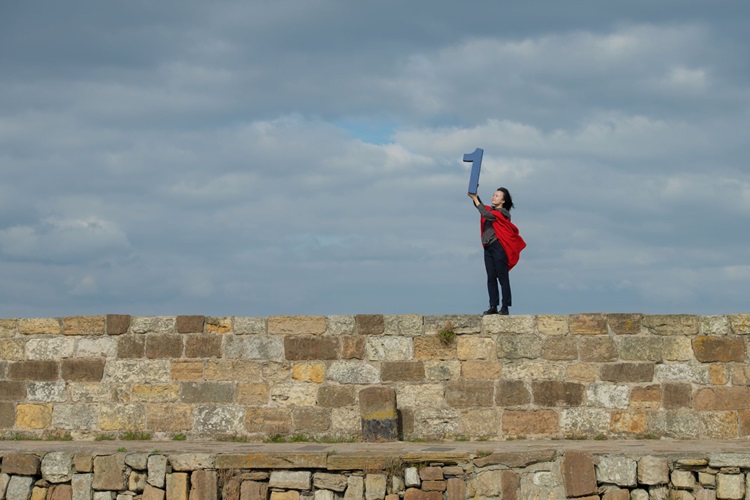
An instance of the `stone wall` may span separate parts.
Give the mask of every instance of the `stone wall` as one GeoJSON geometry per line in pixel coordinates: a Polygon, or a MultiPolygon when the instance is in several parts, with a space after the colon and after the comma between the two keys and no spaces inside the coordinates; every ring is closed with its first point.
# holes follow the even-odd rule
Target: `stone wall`
{"type": "Polygon", "coordinates": [[[750,370],[747,345],[750,340],[750,314],[703,317],[690,315],[582,314],[567,316],[439,316],[399,315],[232,317],[132,317],[124,315],[0,320],[0,428],[5,436],[70,437],[78,439],[117,437],[127,432],[149,433],[154,439],[264,439],[274,435],[301,435],[318,440],[358,438],[362,434],[358,393],[366,387],[385,386],[395,389],[402,438],[475,439],[610,437],[736,438],[750,436],[750,370]],[[446,327],[456,335],[439,335],[446,327]]]}
{"type": "Polygon", "coordinates": [[[594,454],[574,451],[560,452],[553,451],[501,452],[484,455],[472,453],[441,457],[437,454],[417,455],[407,459],[398,455],[349,456],[326,453],[285,453],[249,454],[195,453],[58,451],[3,454],[0,478],[0,498],[65,500],[78,499],[111,500],[216,500],[334,500],[455,500],[493,498],[511,500],[576,498],[580,500],[692,500],[743,499],[750,490],[750,453],[718,453],[680,457],[649,455],[636,457],[619,454],[594,454]]]}

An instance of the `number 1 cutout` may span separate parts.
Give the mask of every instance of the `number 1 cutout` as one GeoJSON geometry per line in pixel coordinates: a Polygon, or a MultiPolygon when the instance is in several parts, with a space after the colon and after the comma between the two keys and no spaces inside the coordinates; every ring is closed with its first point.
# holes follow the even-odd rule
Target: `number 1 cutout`
{"type": "Polygon", "coordinates": [[[476,194],[478,190],[478,184],[483,154],[483,149],[476,147],[475,151],[469,154],[464,154],[463,159],[464,162],[472,162],[472,166],[469,184],[468,193],[472,194],[476,194]]]}

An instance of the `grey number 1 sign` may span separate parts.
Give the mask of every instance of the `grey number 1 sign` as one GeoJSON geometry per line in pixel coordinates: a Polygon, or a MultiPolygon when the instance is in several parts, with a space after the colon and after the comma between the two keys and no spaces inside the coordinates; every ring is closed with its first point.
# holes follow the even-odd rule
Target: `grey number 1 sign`
{"type": "Polygon", "coordinates": [[[464,154],[463,159],[464,162],[472,162],[472,166],[468,191],[467,193],[476,194],[478,190],[478,185],[482,159],[483,155],[483,149],[476,147],[475,151],[469,154],[464,154]]]}

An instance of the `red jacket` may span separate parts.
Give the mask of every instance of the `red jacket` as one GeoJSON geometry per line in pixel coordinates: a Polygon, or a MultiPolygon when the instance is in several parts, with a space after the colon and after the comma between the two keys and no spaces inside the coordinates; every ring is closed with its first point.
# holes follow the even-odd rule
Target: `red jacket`
{"type": "MultiPolygon", "coordinates": [[[[496,217],[492,224],[496,237],[504,249],[507,256],[509,271],[517,264],[521,251],[526,247],[526,243],[520,235],[517,227],[502,215],[502,213],[489,206],[484,207],[496,217]]],[[[484,228],[485,218],[480,216],[480,235],[484,228]]]]}

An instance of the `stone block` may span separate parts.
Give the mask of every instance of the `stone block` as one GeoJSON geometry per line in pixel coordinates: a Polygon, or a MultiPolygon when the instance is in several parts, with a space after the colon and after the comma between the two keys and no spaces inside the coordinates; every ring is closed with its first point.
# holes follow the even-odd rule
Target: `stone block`
{"type": "Polygon", "coordinates": [[[702,425],[703,431],[700,438],[711,439],[733,439],[737,438],[739,434],[739,430],[737,412],[733,411],[721,411],[717,412],[701,412],[698,414],[702,425]]]}
{"type": "Polygon", "coordinates": [[[552,363],[542,360],[513,360],[503,363],[503,378],[511,380],[564,380],[566,375],[566,367],[561,363],[552,363]]]}
{"type": "Polygon", "coordinates": [[[449,360],[457,358],[457,348],[455,343],[444,345],[440,338],[436,336],[427,336],[425,337],[417,337],[413,339],[414,343],[414,358],[419,359],[428,359],[449,360]]]}
{"type": "Polygon", "coordinates": [[[541,357],[542,349],[541,337],[534,335],[499,335],[497,338],[497,357],[501,359],[519,359],[524,358],[535,359],[541,357]]]}
{"type": "Polygon", "coordinates": [[[384,498],[386,494],[387,480],[387,475],[383,474],[366,474],[365,479],[365,500],[380,500],[384,498]]]}
{"type": "Polygon", "coordinates": [[[564,455],[561,468],[562,472],[566,495],[569,497],[578,497],[595,494],[597,491],[597,487],[595,470],[591,455],[583,452],[568,451],[564,455]]]}
{"type": "Polygon", "coordinates": [[[25,359],[24,348],[25,348],[23,340],[17,339],[12,339],[2,338],[0,341],[0,358],[4,361],[20,361],[25,359]]]}
{"type": "Polygon", "coordinates": [[[693,471],[674,470],[671,475],[671,481],[674,487],[678,488],[689,489],[694,489],[697,483],[693,471]]]}
{"type": "Polygon", "coordinates": [[[496,346],[494,340],[489,338],[470,336],[461,336],[456,339],[457,345],[457,359],[462,360],[489,359],[495,359],[496,346]]]}
{"type": "Polygon", "coordinates": [[[600,373],[600,377],[602,381],[619,382],[652,382],[654,374],[654,363],[615,363],[611,364],[602,365],[600,373]]]}
{"type": "Polygon", "coordinates": [[[633,335],[641,332],[642,318],[642,314],[632,314],[627,313],[623,314],[607,314],[607,320],[610,330],[617,335],[633,335]]]}
{"type": "Polygon", "coordinates": [[[384,335],[397,335],[414,337],[415,336],[421,336],[423,333],[423,319],[422,315],[414,314],[408,314],[404,315],[384,315],[384,335]]]}
{"type": "Polygon", "coordinates": [[[252,481],[242,481],[239,500],[265,500],[268,496],[268,484],[264,482],[252,481]]]}
{"type": "Polygon", "coordinates": [[[292,425],[291,410],[288,408],[247,408],[245,418],[245,428],[249,433],[270,434],[289,434],[292,430],[292,425]]]}
{"type": "Polygon", "coordinates": [[[494,335],[498,334],[503,335],[533,335],[537,333],[536,316],[529,316],[515,315],[511,316],[495,315],[488,315],[486,316],[478,316],[481,320],[481,333],[485,335],[494,335]]]}
{"type": "Polygon", "coordinates": [[[608,336],[594,336],[590,337],[582,337],[578,338],[578,348],[581,360],[589,362],[601,362],[614,361],[618,359],[617,347],[613,339],[608,336]]]}
{"type": "Polygon", "coordinates": [[[129,467],[137,471],[146,471],[148,468],[148,459],[151,453],[143,452],[138,452],[136,453],[130,453],[125,456],[125,464],[129,467]]]}
{"type": "Polygon", "coordinates": [[[233,317],[234,329],[234,334],[240,335],[267,334],[267,321],[265,317],[233,317]]]}
{"type": "Polygon", "coordinates": [[[568,324],[568,316],[540,315],[537,318],[537,326],[538,332],[547,335],[566,335],[569,333],[568,324]]]}
{"type": "Polygon", "coordinates": [[[197,406],[193,413],[193,432],[212,434],[236,434],[241,433],[244,429],[243,425],[245,416],[245,412],[242,408],[236,407],[206,406],[197,406]]]}
{"type": "Polygon", "coordinates": [[[738,430],[739,436],[744,437],[750,435],[750,411],[738,411],[738,430]]]}
{"type": "MultiPolygon", "coordinates": [[[[459,409],[440,407],[433,404],[415,408],[413,409],[414,420],[413,431],[412,435],[430,440],[440,440],[444,439],[449,435],[455,435],[458,429],[460,414],[459,409]]],[[[406,436],[407,423],[404,422],[404,432],[406,436]]],[[[402,410],[402,414],[406,415],[406,412],[402,410]]]]}
{"type": "Polygon", "coordinates": [[[663,337],[663,359],[666,361],[691,361],[694,359],[691,338],[684,336],[663,337]]]}
{"type": "Polygon", "coordinates": [[[531,402],[531,396],[530,392],[522,380],[502,380],[497,383],[495,403],[499,407],[525,406],[531,402]]]}
{"type": "Polygon", "coordinates": [[[30,453],[5,453],[2,459],[2,474],[12,475],[34,476],[39,474],[41,470],[41,461],[38,456],[30,453]]]}
{"type": "Polygon", "coordinates": [[[647,432],[658,436],[678,438],[687,438],[694,439],[704,433],[704,426],[699,417],[695,412],[682,409],[677,410],[668,410],[652,412],[648,412],[647,432]]]}
{"type": "Polygon", "coordinates": [[[425,374],[424,363],[421,361],[384,361],[381,365],[381,378],[383,382],[416,381],[424,380],[425,374]]]}
{"type": "Polygon", "coordinates": [[[396,410],[396,394],[393,388],[378,386],[362,389],[359,394],[359,403],[362,422],[362,430],[363,438],[368,441],[395,440],[398,436],[398,416],[396,410]]]}
{"type": "Polygon", "coordinates": [[[384,334],[385,328],[385,324],[383,315],[377,314],[361,314],[355,316],[355,333],[359,335],[380,335],[384,334]]]}
{"type": "Polygon", "coordinates": [[[725,474],[719,473],[716,477],[716,497],[722,499],[743,499],[745,496],[745,479],[743,474],[725,474]]]}
{"type": "Polygon", "coordinates": [[[362,360],[365,356],[365,350],[366,340],[364,337],[354,336],[340,336],[341,354],[341,359],[358,359],[362,360]]]}
{"type": "Polygon", "coordinates": [[[20,358],[16,355],[15,348],[17,346],[21,347],[21,352],[25,353],[25,359],[30,360],[58,360],[62,358],[72,357],[74,354],[76,339],[56,336],[50,337],[38,337],[29,339],[24,346],[22,342],[15,340],[6,340],[2,343],[4,348],[3,353],[6,353],[10,356],[2,358],[9,360],[24,359],[23,354],[20,358]]]}
{"type": "Polygon", "coordinates": [[[746,410],[750,409],[750,387],[708,387],[697,390],[693,398],[693,405],[695,409],[699,411],[724,410],[746,410]]]}
{"type": "Polygon", "coordinates": [[[9,481],[5,495],[5,498],[10,500],[14,499],[25,500],[31,498],[31,494],[35,480],[33,477],[23,476],[12,476],[9,481]]]}
{"type": "Polygon", "coordinates": [[[145,349],[145,357],[151,359],[169,359],[182,357],[183,349],[183,337],[178,334],[151,334],[146,336],[145,349]]]}
{"type": "Polygon", "coordinates": [[[128,482],[128,489],[132,492],[138,493],[142,493],[147,486],[148,485],[147,481],[148,475],[146,472],[133,471],[129,473],[128,482]]]}
{"type": "Polygon", "coordinates": [[[502,364],[498,361],[490,360],[469,360],[461,362],[461,377],[465,379],[484,380],[497,380],[500,376],[502,364]]]}
{"type": "Polygon", "coordinates": [[[62,452],[50,452],[45,454],[41,462],[41,470],[43,479],[51,483],[63,483],[72,480],[73,469],[72,465],[73,457],[72,453],[62,452]]]}
{"type": "Polygon", "coordinates": [[[603,314],[574,314],[569,317],[569,330],[572,335],[604,335],[608,333],[607,328],[607,316],[603,314]]]}
{"type": "Polygon", "coordinates": [[[62,378],[66,381],[73,382],[100,382],[104,374],[105,360],[101,358],[76,358],[72,359],[64,359],[61,366],[62,378]]]}
{"type": "Polygon", "coordinates": [[[323,472],[317,472],[313,474],[312,480],[315,488],[329,490],[337,492],[344,492],[347,487],[347,476],[342,474],[335,474],[323,472]]]}
{"type": "Polygon", "coordinates": [[[107,337],[84,337],[76,340],[72,339],[65,339],[67,340],[76,341],[75,357],[82,358],[113,358],[117,357],[117,353],[118,339],[107,337]]]}
{"type": "Polygon", "coordinates": [[[558,416],[556,412],[552,410],[533,410],[529,411],[521,410],[505,410],[502,416],[502,429],[504,434],[508,436],[518,436],[539,435],[550,436],[555,435],[559,431],[558,416]]]}
{"type": "Polygon", "coordinates": [[[698,364],[699,365],[684,363],[670,363],[666,364],[659,364],[655,366],[654,380],[662,382],[690,382],[696,384],[706,385],[708,382],[708,372],[706,366],[698,364]]]}
{"type": "Polygon", "coordinates": [[[611,418],[610,429],[611,433],[618,434],[623,433],[637,436],[645,434],[647,430],[647,417],[645,412],[636,412],[620,411],[611,413],[611,418]]]}
{"type": "Polygon", "coordinates": [[[124,472],[125,468],[124,459],[124,454],[114,454],[116,455],[98,456],[94,457],[94,471],[92,485],[93,489],[98,490],[115,491],[119,491],[126,488],[126,484],[124,472]]]}
{"type": "Polygon", "coordinates": [[[688,383],[667,383],[663,385],[663,408],[667,409],[686,408],[691,407],[692,385],[688,383]]]}
{"type": "Polygon", "coordinates": [[[199,498],[202,500],[217,500],[219,495],[219,487],[218,478],[215,470],[196,470],[190,476],[190,498],[199,498]]]}
{"type": "Polygon", "coordinates": [[[534,403],[539,406],[548,407],[562,407],[580,406],[583,402],[584,388],[583,384],[567,382],[553,381],[536,381],[531,384],[534,403]]]}
{"type": "Polygon", "coordinates": [[[597,364],[589,363],[575,363],[567,366],[566,369],[566,379],[575,382],[587,382],[589,383],[598,380],[599,376],[599,367],[597,364]]]}
{"type": "Polygon", "coordinates": [[[46,500],[72,500],[72,489],[71,485],[67,484],[57,484],[50,487],[47,495],[46,500]]]}
{"type": "Polygon", "coordinates": [[[205,317],[205,329],[206,333],[221,334],[232,332],[232,317],[205,317]]]}
{"type": "Polygon", "coordinates": [[[145,351],[145,336],[139,335],[125,335],[117,339],[117,357],[123,359],[143,358],[145,351]]]}
{"type": "Polygon", "coordinates": [[[294,384],[278,384],[273,386],[270,391],[270,401],[274,403],[278,406],[316,406],[317,384],[292,383],[294,384]]]}
{"type": "Polygon", "coordinates": [[[459,380],[445,383],[445,399],[448,404],[455,408],[486,407],[493,406],[494,402],[494,383],[490,381],[469,380],[459,380]]]}
{"type": "Polygon", "coordinates": [[[294,432],[302,434],[310,434],[327,432],[330,428],[331,422],[331,410],[326,408],[308,407],[301,407],[297,408],[292,408],[292,423],[294,432]]]}
{"type": "Polygon", "coordinates": [[[561,410],[559,418],[559,427],[564,436],[570,438],[587,437],[592,438],[601,434],[605,435],[609,432],[611,420],[611,416],[610,411],[606,409],[590,408],[572,408],[561,410]]]}
{"type": "Polygon", "coordinates": [[[327,317],[327,328],[326,333],[327,335],[338,336],[353,335],[355,332],[355,320],[353,316],[345,315],[332,315],[327,317]]]}
{"type": "Polygon", "coordinates": [[[106,316],[72,316],[62,318],[62,333],[65,335],[103,335],[105,332],[105,326],[106,316]]]}
{"type": "Polygon", "coordinates": [[[205,362],[204,371],[203,370],[205,381],[253,382],[257,382],[263,379],[262,371],[264,365],[260,362],[256,361],[233,359],[228,360],[224,359],[210,359],[205,362]]]}
{"type": "Polygon", "coordinates": [[[192,360],[188,361],[184,360],[176,360],[171,363],[171,379],[175,381],[195,381],[203,379],[204,362],[192,360]]]}
{"type": "Polygon", "coordinates": [[[337,338],[333,337],[314,337],[292,336],[285,336],[283,342],[285,355],[285,359],[290,360],[334,360],[339,358],[339,343],[337,338]]]}
{"type": "Polygon", "coordinates": [[[694,315],[645,315],[642,320],[643,324],[652,334],[659,335],[697,335],[699,330],[699,323],[698,316],[694,315]]]}
{"type": "Polygon", "coordinates": [[[105,366],[105,373],[102,382],[116,384],[139,383],[167,383],[171,382],[171,366],[169,360],[120,359],[107,362],[105,366]]]}
{"type": "Polygon", "coordinates": [[[489,438],[498,436],[500,427],[500,416],[497,409],[493,407],[489,408],[480,408],[474,407],[462,411],[459,420],[458,434],[462,436],[470,436],[474,438],[489,438]]]}
{"type": "Polygon", "coordinates": [[[311,483],[312,475],[310,471],[289,471],[277,470],[271,472],[269,483],[270,488],[290,489],[301,490],[303,491],[311,489],[311,483]]]}
{"type": "Polygon", "coordinates": [[[129,315],[109,314],[105,316],[105,330],[107,335],[122,335],[128,332],[130,326],[131,318],[129,315]]]}
{"type": "Polygon", "coordinates": [[[174,472],[188,472],[201,469],[213,469],[215,466],[215,458],[217,456],[213,453],[209,453],[191,452],[181,453],[170,453],[168,458],[174,472]]]}
{"type": "Polygon", "coordinates": [[[162,317],[153,316],[149,317],[139,316],[137,317],[131,317],[130,324],[130,329],[133,333],[140,334],[153,334],[176,333],[176,317],[160,316],[162,317]]]}
{"type": "Polygon", "coordinates": [[[371,365],[364,363],[349,361],[336,361],[329,366],[327,375],[328,379],[343,384],[374,384],[380,382],[380,374],[378,369],[371,365]]]}
{"type": "MultiPolygon", "coordinates": [[[[447,500],[462,500],[466,498],[466,493],[467,489],[465,480],[460,478],[449,478],[447,481],[447,489],[445,494],[447,500]]],[[[509,497],[503,496],[504,499],[509,497]]]]}
{"type": "Polygon", "coordinates": [[[168,459],[163,455],[156,454],[148,456],[147,471],[148,469],[147,483],[158,488],[164,488],[166,476],[168,459]]]}
{"type": "Polygon", "coordinates": [[[292,335],[296,336],[305,335],[321,335],[325,333],[327,328],[326,316],[272,316],[267,318],[267,330],[270,335],[292,335]]]}
{"type": "Polygon", "coordinates": [[[731,371],[731,375],[732,385],[737,386],[745,386],[750,385],[750,366],[742,364],[744,365],[733,365],[729,367],[731,371]]]}
{"type": "Polygon", "coordinates": [[[619,358],[624,361],[651,361],[658,362],[662,361],[663,341],[663,337],[647,336],[628,336],[618,338],[618,344],[619,358]]]}
{"type": "Polygon", "coordinates": [[[699,335],[726,335],[732,333],[729,318],[726,316],[701,316],[699,319],[699,335]]]}
{"type": "Polygon", "coordinates": [[[99,426],[101,430],[110,431],[138,431],[144,428],[145,420],[145,409],[142,405],[132,404],[116,404],[104,406],[100,408],[99,419],[99,426]]]}
{"type": "Polygon", "coordinates": [[[362,500],[364,497],[364,478],[360,476],[349,476],[347,480],[347,488],[344,496],[344,500],[362,500]]]}
{"type": "Polygon", "coordinates": [[[11,380],[53,381],[58,379],[58,373],[59,369],[57,361],[45,360],[32,360],[28,361],[23,361],[13,362],[8,365],[8,375],[11,380]]]}
{"type": "Polygon", "coordinates": [[[15,424],[15,404],[11,402],[2,402],[0,405],[0,429],[8,428],[12,428],[15,424]]]}
{"type": "Polygon", "coordinates": [[[484,468],[493,465],[500,465],[511,468],[525,468],[534,464],[551,462],[555,461],[557,454],[556,450],[550,449],[551,450],[527,451],[521,451],[499,452],[493,453],[485,457],[475,459],[474,462],[477,467],[484,468]]]}
{"type": "Polygon", "coordinates": [[[649,386],[633,387],[630,396],[630,403],[632,407],[640,409],[656,409],[661,407],[661,387],[658,385],[651,385],[649,386]]]}
{"type": "Polygon", "coordinates": [[[716,337],[704,336],[698,336],[693,341],[693,351],[697,360],[704,363],[717,362],[744,362],[746,353],[745,343],[742,338],[731,336],[716,337]]]}
{"type": "Polygon", "coordinates": [[[180,392],[180,386],[176,384],[136,384],[132,386],[131,399],[134,402],[150,402],[159,403],[174,402],[179,398],[180,392]]]}
{"type": "Polygon", "coordinates": [[[55,318],[23,318],[18,320],[18,333],[22,335],[53,335],[61,333],[61,323],[59,319],[55,318]]]}
{"type": "Polygon", "coordinates": [[[176,317],[176,329],[177,333],[203,333],[204,331],[205,317],[201,315],[183,315],[176,317]]]}
{"type": "Polygon", "coordinates": [[[93,489],[93,474],[73,474],[71,482],[72,500],[90,500],[92,497],[93,489]]]}
{"type": "Polygon", "coordinates": [[[556,361],[568,361],[578,359],[578,346],[577,339],[569,337],[551,337],[544,340],[542,347],[542,356],[544,359],[556,361]]]}
{"type": "Polygon", "coordinates": [[[322,386],[318,389],[317,400],[319,406],[324,407],[336,408],[341,407],[350,406],[355,403],[355,389],[351,386],[327,386],[322,386]]]}
{"type": "Polygon", "coordinates": [[[0,337],[13,337],[17,333],[17,329],[18,321],[17,319],[0,319],[0,337]]]}
{"type": "Polygon", "coordinates": [[[16,408],[16,427],[20,429],[29,430],[39,430],[49,428],[52,422],[52,404],[48,403],[42,403],[40,404],[18,404],[16,408]]]}
{"type": "Polygon", "coordinates": [[[628,407],[630,400],[630,391],[628,386],[624,385],[618,385],[594,383],[585,387],[586,395],[586,405],[604,408],[611,408],[624,409],[628,407]]]}
{"type": "Polygon", "coordinates": [[[412,338],[408,337],[392,336],[380,336],[378,337],[367,337],[365,347],[365,359],[372,361],[404,361],[413,359],[414,350],[412,338]]]}
{"type": "Polygon", "coordinates": [[[185,343],[185,358],[218,358],[222,357],[222,337],[218,335],[204,335],[191,335],[186,338],[185,343]]]}
{"type": "Polygon", "coordinates": [[[596,474],[597,480],[601,483],[613,484],[624,487],[635,487],[637,484],[637,464],[635,460],[631,458],[618,456],[601,456],[596,465],[596,474]]]}
{"type": "Polygon", "coordinates": [[[27,402],[65,402],[67,398],[65,392],[65,382],[61,381],[57,381],[53,382],[29,382],[27,385],[27,402]]]}
{"type": "Polygon", "coordinates": [[[750,334],[750,314],[733,314],[728,316],[732,332],[737,335],[743,335],[750,334]]]}
{"type": "Polygon", "coordinates": [[[296,363],[293,365],[292,376],[293,380],[303,382],[322,383],[325,379],[326,366],[325,363],[319,362],[308,362],[306,363],[296,363]]]}
{"type": "Polygon", "coordinates": [[[85,430],[92,430],[97,428],[98,424],[98,414],[96,405],[84,404],[76,403],[78,404],[58,404],[54,405],[52,416],[52,426],[56,429],[85,430]]]}
{"type": "Polygon", "coordinates": [[[640,485],[656,485],[667,484],[669,481],[669,461],[666,457],[652,456],[645,456],[639,459],[637,467],[637,480],[640,485]]]}
{"type": "Polygon", "coordinates": [[[0,380],[0,401],[23,401],[26,397],[26,384],[21,381],[14,381],[0,380]]]}
{"type": "Polygon", "coordinates": [[[434,381],[457,380],[461,375],[462,366],[460,361],[455,360],[442,361],[438,360],[424,360],[425,374],[425,379],[429,381],[434,381]]]}
{"type": "Polygon", "coordinates": [[[505,495],[501,496],[503,489],[503,471],[498,470],[480,471],[468,484],[468,488],[469,498],[501,498],[506,499],[505,495]]]}

